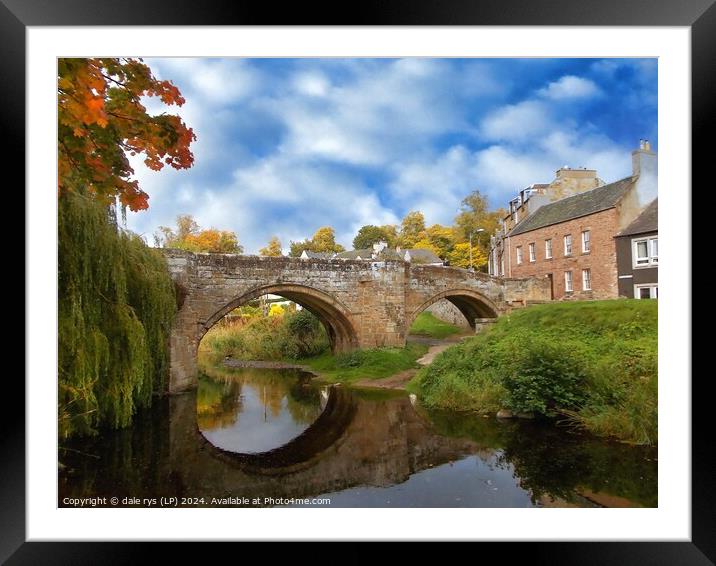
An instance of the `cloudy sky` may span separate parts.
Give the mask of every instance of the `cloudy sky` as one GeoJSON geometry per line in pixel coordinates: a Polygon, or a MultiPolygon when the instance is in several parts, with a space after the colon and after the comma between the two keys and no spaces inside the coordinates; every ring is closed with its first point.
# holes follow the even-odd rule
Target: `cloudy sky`
{"type": "Polygon", "coordinates": [[[132,161],[141,186],[150,196],[148,212],[128,213],[127,226],[150,241],[158,225],[173,226],[177,214],[192,214],[202,227],[234,230],[248,253],[254,253],[276,234],[287,252],[289,240],[303,240],[324,224],[334,226],[338,241],[349,249],[356,231],[365,224],[397,223],[409,210],[422,210],[428,223],[451,224],[463,197],[476,188],[488,197],[491,207],[504,206],[519,190],[535,182],[550,182],[559,166],[596,168],[599,176],[609,183],[631,173],[631,152],[644,137],[657,149],[657,65],[655,59],[175,59],[145,59],[157,77],[172,80],[188,101],[181,109],[146,103],[150,111],[179,112],[198,137],[193,146],[195,165],[189,170],[152,172],[138,160],[132,161]]]}

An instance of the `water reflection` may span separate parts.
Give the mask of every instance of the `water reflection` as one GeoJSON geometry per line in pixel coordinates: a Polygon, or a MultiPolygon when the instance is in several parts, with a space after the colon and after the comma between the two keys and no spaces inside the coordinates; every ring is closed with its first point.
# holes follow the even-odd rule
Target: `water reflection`
{"type": "Polygon", "coordinates": [[[200,376],[197,394],[197,422],[199,429],[208,441],[216,447],[229,451],[245,453],[265,452],[283,445],[301,434],[318,418],[322,411],[321,396],[318,389],[309,385],[309,376],[297,370],[263,370],[249,369],[235,370],[227,369],[223,371],[212,370],[200,376]]]}
{"type": "Polygon", "coordinates": [[[322,389],[310,386],[305,375],[292,371],[252,370],[228,371],[221,369],[206,378],[197,392],[170,397],[140,416],[132,428],[73,443],[59,453],[65,467],[60,478],[60,507],[64,497],[112,496],[153,497],[204,497],[204,506],[215,506],[211,498],[249,497],[254,505],[271,505],[264,498],[330,497],[332,506],[471,507],[590,506],[657,506],[656,449],[607,442],[535,422],[497,420],[442,411],[427,411],[407,395],[368,390],[322,389]]]}

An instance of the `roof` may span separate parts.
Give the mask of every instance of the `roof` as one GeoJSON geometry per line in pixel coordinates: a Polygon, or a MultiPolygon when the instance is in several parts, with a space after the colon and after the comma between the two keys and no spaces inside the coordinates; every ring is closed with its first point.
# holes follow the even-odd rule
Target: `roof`
{"type": "Polygon", "coordinates": [[[429,250],[425,249],[408,249],[404,251],[410,254],[411,260],[420,262],[425,263],[438,263],[442,264],[442,261],[436,254],[429,250]]]}
{"type": "Polygon", "coordinates": [[[341,259],[356,259],[359,257],[364,260],[375,260],[384,261],[388,260],[399,261],[404,261],[406,251],[410,254],[411,260],[423,263],[442,263],[442,260],[430,250],[420,249],[404,249],[399,252],[395,249],[391,248],[385,248],[376,253],[372,248],[366,248],[364,249],[352,250],[339,253],[334,257],[341,259]]]}
{"type": "Polygon", "coordinates": [[[359,257],[362,259],[370,259],[373,252],[372,248],[364,248],[366,249],[350,250],[342,252],[336,254],[335,258],[346,259],[356,259],[359,257]]]}
{"type": "Polygon", "coordinates": [[[652,232],[658,232],[658,198],[653,200],[650,204],[646,206],[642,212],[622,231],[617,235],[622,236],[633,235],[652,232]]]}
{"type": "Polygon", "coordinates": [[[599,212],[614,207],[635,182],[636,177],[628,177],[613,183],[599,187],[544,205],[528,216],[513,229],[508,235],[512,236],[599,212]]]}
{"type": "Polygon", "coordinates": [[[335,255],[331,252],[313,252],[308,250],[304,250],[304,252],[309,259],[330,259],[335,255]]]}

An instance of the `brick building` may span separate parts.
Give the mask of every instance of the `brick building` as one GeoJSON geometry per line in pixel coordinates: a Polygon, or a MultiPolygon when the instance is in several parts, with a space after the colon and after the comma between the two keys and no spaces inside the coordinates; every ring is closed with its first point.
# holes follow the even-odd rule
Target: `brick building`
{"type": "Polygon", "coordinates": [[[491,274],[509,277],[545,277],[550,279],[553,299],[577,298],[590,299],[615,298],[619,295],[616,243],[615,237],[627,228],[657,195],[657,157],[646,141],[642,141],[640,148],[632,152],[633,175],[620,180],[549,202],[521,199],[530,213],[525,218],[519,218],[511,229],[509,221],[504,223],[503,230],[494,236],[490,260],[491,274]]]}
{"type": "Polygon", "coordinates": [[[616,245],[618,276],[618,294],[623,297],[640,299],[651,298],[658,298],[658,199],[656,199],[628,226],[616,236],[616,245]]]}

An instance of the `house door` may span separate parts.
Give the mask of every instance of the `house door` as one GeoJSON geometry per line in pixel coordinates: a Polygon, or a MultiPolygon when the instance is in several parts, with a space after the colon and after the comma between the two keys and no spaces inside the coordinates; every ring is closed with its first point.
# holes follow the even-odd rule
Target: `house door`
{"type": "Polygon", "coordinates": [[[550,285],[550,296],[551,300],[554,300],[554,287],[553,274],[549,273],[545,276],[549,279],[550,285]]]}

